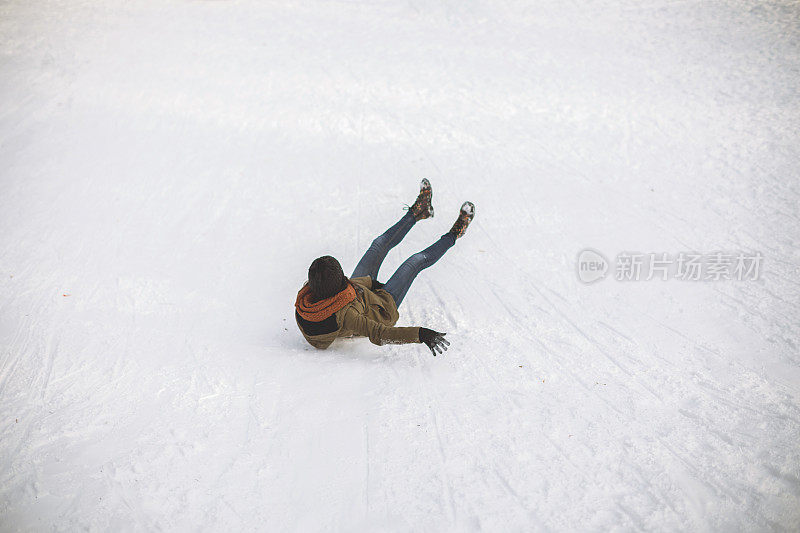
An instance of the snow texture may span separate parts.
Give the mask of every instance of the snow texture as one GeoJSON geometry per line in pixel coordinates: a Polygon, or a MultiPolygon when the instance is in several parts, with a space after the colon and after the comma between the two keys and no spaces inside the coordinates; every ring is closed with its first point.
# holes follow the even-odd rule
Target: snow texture
{"type": "Polygon", "coordinates": [[[489,531],[799,531],[800,517],[800,5],[794,1],[709,0],[535,1],[136,1],[6,0],[0,10],[0,531],[484,530],[489,531]],[[478,213],[468,232],[440,262],[420,275],[401,307],[401,323],[447,331],[451,350],[436,359],[421,345],[376,347],[364,339],[339,341],[327,352],[307,346],[293,322],[293,302],[312,258],[330,253],[350,272],[374,236],[396,221],[415,197],[421,177],[432,180],[436,218],[420,222],[386,260],[379,280],[450,227],[463,200],[475,201],[478,213]],[[765,256],[760,281],[578,281],[574,258],[589,246],[604,253],[740,250],[765,256]]]}

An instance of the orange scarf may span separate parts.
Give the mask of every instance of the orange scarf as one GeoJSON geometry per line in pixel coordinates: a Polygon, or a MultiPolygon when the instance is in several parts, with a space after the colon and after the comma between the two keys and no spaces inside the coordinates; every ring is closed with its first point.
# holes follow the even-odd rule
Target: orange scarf
{"type": "Polygon", "coordinates": [[[305,284],[298,293],[295,305],[297,313],[303,318],[310,321],[318,322],[326,319],[344,307],[356,298],[356,292],[354,286],[348,282],[346,288],[333,296],[313,303],[309,285],[305,284]]]}

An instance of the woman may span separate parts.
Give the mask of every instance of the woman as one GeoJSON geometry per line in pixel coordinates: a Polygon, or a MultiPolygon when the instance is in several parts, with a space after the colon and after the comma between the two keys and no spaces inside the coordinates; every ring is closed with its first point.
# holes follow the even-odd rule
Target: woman
{"type": "Polygon", "coordinates": [[[315,348],[326,349],[337,337],[366,336],[376,345],[390,344],[425,343],[435,356],[446,350],[449,343],[441,333],[422,327],[394,327],[399,317],[398,308],[411,284],[419,272],[435,263],[465,232],[474,216],[475,206],[470,202],[464,203],[452,228],[430,247],[409,257],[384,285],[377,281],[378,271],[389,250],[399,244],[416,222],[433,216],[431,183],[426,179],[422,179],[418,198],[401,219],[373,242],[356,267],[349,279],[344,276],[340,263],[330,255],[316,258],[308,270],[308,281],[298,293],[295,305],[297,324],[306,340],[315,348]]]}

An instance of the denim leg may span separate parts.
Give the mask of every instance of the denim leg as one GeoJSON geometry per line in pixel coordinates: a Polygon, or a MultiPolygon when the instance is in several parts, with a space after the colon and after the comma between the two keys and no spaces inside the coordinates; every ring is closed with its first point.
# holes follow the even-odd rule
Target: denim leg
{"type": "Polygon", "coordinates": [[[369,248],[365,253],[353,271],[351,278],[366,276],[371,276],[372,280],[376,280],[379,269],[389,250],[399,244],[416,222],[415,218],[409,211],[394,225],[381,235],[374,239],[369,248]]]}
{"type": "Polygon", "coordinates": [[[419,273],[424,269],[432,265],[442,257],[446,251],[454,245],[456,239],[453,234],[447,233],[441,237],[438,241],[424,250],[415,254],[410,257],[403,263],[386,283],[383,288],[392,295],[398,308],[404,298],[411,284],[419,273]]]}

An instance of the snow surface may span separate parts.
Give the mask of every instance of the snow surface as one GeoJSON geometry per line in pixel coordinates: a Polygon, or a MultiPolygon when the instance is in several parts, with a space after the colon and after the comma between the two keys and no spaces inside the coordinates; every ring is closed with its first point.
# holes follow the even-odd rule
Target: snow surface
{"type": "Polygon", "coordinates": [[[661,530],[709,531],[800,530],[800,6],[797,2],[633,0],[584,2],[386,1],[10,1],[0,3],[0,530],[21,530],[554,531],[661,530]],[[441,261],[419,277],[401,308],[401,323],[448,331],[451,349],[435,359],[421,345],[377,347],[364,340],[340,341],[324,353],[307,346],[293,322],[293,302],[311,259],[330,252],[350,271],[372,239],[401,216],[423,176],[433,181],[436,218],[421,222],[387,258],[381,278],[448,229],[464,199],[476,202],[477,216],[468,233],[441,261]],[[587,246],[605,253],[741,250],[765,255],[761,281],[579,283],[574,258],[587,246]]]}

